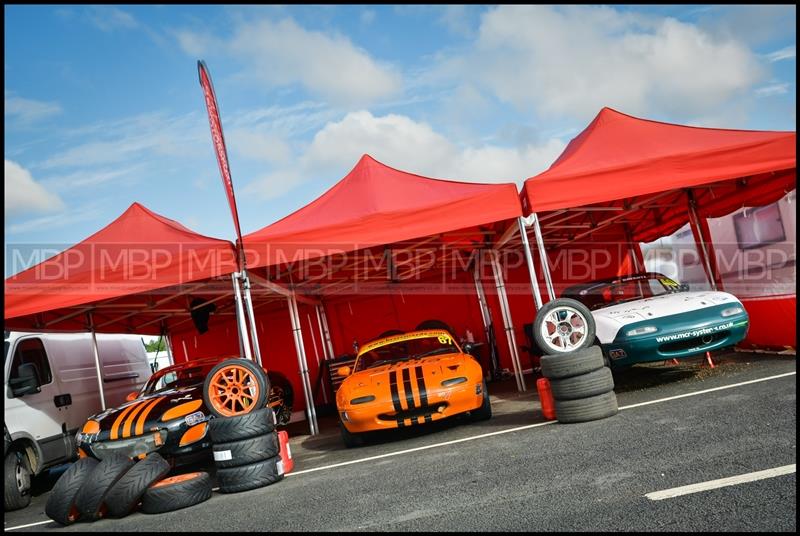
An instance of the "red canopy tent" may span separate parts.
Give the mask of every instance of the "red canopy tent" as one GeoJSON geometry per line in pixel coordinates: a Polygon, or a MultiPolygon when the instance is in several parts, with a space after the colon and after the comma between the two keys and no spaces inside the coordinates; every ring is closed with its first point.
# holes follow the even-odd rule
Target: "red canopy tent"
{"type": "Polygon", "coordinates": [[[230,274],[236,270],[236,253],[231,242],[197,234],[179,223],[155,213],[135,202],[122,215],[101,230],[66,250],[26,270],[5,279],[5,329],[28,331],[85,331],[92,328],[86,314],[91,313],[94,330],[98,332],[158,334],[172,326],[189,320],[190,310],[203,304],[188,304],[190,296],[204,296],[203,303],[218,301],[227,298],[232,302],[230,274]],[[206,299],[210,294],[218,294],[214,299],[206,299]]]}
{"type": "MultiPolygon", "coordinates": [[[[598,240],[606,234],[626,236],[628,243],[649,242],[672,233],[690,222],[704,268],[714,289],[721,283],[706,218],[723,216],[743,207],[753,207],[775,202],[796,187],[796,132],[734,130],[692,127],[636,118],[604,107],[589,126],[570,142],[566,149],[548,170],[525,181],[521,196],[523,207],[536,233],[541,256],[545,256],[545,247],[551,251],[587,239],[598,240]]],[[[554,293],[545,262],[544,269],[551,297],[554,293]]]]}
{"type": "MultiPolygon", "coordinates": [[[[484,184],[433,179],[395,169],[364,155],[347,175],[320,197],[288,216],[264,228],[244,236],[248,271],[254,283],[285,294],[288,303],[304,390],[311,392],[311,383],[304,347],[317,347],[306,319],[317,317],[324,358],[351,352],[353,339],[363,342],[390,328],[414,329],[414,322],[448,312],[444,320],[479,333],[483,328],[469,323],[480,318],[471,315],[470,309],[478,310],[477,300],[465,301],[463,290],[452,290],[457,285],[467,285],[476,293],[476,283],[463,264],[458,267],[454,276],[439,280],[434,279],[454,264],[461,253],[489,246],[508,223],[522,216],[518,193],[514,184],[484,184]],[[330,323],[325,310],[334,315],[330,323]],[[411,309],[420,318],[412,319],[411,309]],[[424,249],[426,258],[418,257],[424,249]]],[[[516,344],[512,344],[510,353],[516,354],[516,344]]]]}
{"type": "Polygon", "coordinates": [[[484,184],[433,179],[395,169],[381,163],[365,154],[345,177],[314,201],[279,221],[245,236],[244,241],[248,249],[248,267],[275,266],[288,262],[342,253],[480,226],[521,216],[515,184],[484,184]]]}
{"type": "Polygon", "coordinates": [[[525,214],[538,213],[542,227],[547,227],[546,241],[558,243],[581,236],[574,229],[583,223],[587,234],[612,223],[624,220],[637,225],[631,228],[634,240],[646,242],[672,233],[688,221],[685,198],[688,190],[694,197],[698,214],[705,217],[719,217],[744,206],[758,206],[776,201],[796,186],[796,133],[702,128],[665,123],[633,117],[604,107],[587,128],[574,138],[548,170],[525,181],[521,195],[525,214]]]}

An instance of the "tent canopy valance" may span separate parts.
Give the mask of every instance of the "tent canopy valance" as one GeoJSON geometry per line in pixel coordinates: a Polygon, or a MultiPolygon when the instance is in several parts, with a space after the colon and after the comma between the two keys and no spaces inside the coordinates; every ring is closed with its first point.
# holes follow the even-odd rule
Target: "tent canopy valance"
{"type": "Polygon", "coordinates": [[[734,130],[692,127],[637,118],[604,107],[587,128],[571,141],[561,155],[546,171],[525,181],[521,197],[525,214],[539,213],[545,241],[550,245],[564,245],[616,224],[629,224],[633,240],[645,242],[670,234],[687,222],[687,204],[689,197],[693,198],[699,215],[706,217],[720,217],[744,206],[756,206],[774,202],[796,187],[796,132],[734,130]]]}

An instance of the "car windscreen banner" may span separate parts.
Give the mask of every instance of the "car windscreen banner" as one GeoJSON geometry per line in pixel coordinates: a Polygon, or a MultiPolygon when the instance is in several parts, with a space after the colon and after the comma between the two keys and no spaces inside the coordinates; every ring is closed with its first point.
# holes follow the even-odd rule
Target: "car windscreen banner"
{"type": "MultiPolygon", "coordinates": [[[[198,60],[198,67],[199,80],[204,93],[214,147],[221,175],[231,210],[236,230],[238,243],[241,247],[242,239],[230,169],[217,101],[209,73],[204,61],[198,60]]],[[[242,255],[242,262],[245,260],[242,255]]]]}

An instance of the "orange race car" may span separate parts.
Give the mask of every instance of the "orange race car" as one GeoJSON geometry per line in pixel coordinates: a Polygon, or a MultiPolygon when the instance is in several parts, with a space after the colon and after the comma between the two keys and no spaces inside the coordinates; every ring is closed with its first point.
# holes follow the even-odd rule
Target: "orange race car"
{"type": "Polygon", "coordinates": [[[337,371],[340,376],[346,376],[335,395],[343,441],[347,447],[359,446],[363,441],[363,432],[399,428],[438,420],[457,414],[469,412],[474,421],[491,418],[491,406],[481,367],[476,359],[463,351],[448,331],[439,329],[415,331],[382,338],[364,345],[359,351],[352,369],[344,366],[337,371]]]}

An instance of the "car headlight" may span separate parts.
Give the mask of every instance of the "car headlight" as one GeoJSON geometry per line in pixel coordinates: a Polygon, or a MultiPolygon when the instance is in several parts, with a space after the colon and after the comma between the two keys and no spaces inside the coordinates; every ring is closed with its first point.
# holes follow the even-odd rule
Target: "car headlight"
{"type": "Polygon", "coordinates": [[[465,377],[456,377],[458,378],[453,378],[442,381],[441,384],[443,387],[447,387],[467,382],[467,378],[465,377]]]}
{"type": "Polygon", "coordinates": [[[156,450],[165,442],[167,435],[167,430],[162,429],[157,432],[141,436],[120,440],[97,442],[88,444],[95,456],[101,460],[113,453],[119,453],[132,458],[144,455],[156,450]]]}
{"type": "Polygon", "coordinates": [[[350,401],[350,404],[353,405],[361,404],[370,402],[375,400],[377,398],[373,395],[368,395],[366,396],[358,397],[350,401]]]}
{"type": "Polygon", "coordinates": [[[655,331],[659,330],[654,326],[645,326],[637,328],[627,331],[626,336],[634,336],[657,332],[655,331]]]}
{"type": "Polygon", "coordinates": [[[735,306],[728,308],[724,309],[721,313],[722,317],[726,317],[734,315],[743,313],[744,309],[740,306],[735,306]]]}

